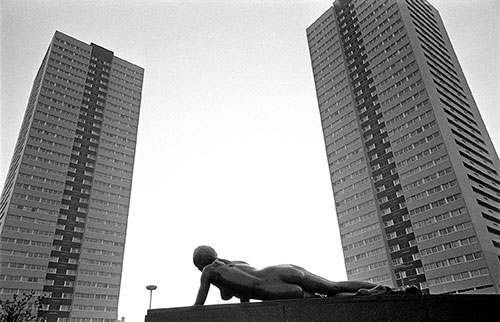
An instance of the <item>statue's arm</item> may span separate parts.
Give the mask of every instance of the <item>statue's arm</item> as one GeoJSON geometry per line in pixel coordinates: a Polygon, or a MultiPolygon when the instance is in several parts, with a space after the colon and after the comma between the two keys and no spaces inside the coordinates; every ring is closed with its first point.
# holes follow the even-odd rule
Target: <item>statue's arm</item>
{"type": "Polygon", "coordinates": [[[201,277],[200,287],[199,288],[195,303],[194,305],[202,305],[204,304],[208,294],[210,286],[210,282],[209,275],[208,271],[204,270],[201,277]]]}

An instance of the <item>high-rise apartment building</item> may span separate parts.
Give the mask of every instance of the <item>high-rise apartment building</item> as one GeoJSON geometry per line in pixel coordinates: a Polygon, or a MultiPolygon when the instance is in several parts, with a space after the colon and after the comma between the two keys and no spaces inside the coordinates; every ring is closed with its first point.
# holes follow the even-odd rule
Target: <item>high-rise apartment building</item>
{"type": "Polygon", "coordinates": [[[479,292],[500,293],[500,163],[437,10],[424,0],[337,0],[322,16],[307,29],[307,33],[326,149],[348,279],[369,281],[396,286],[416,284],[429,293],[479,292]]]}
{"type": "Polygon", "coordinates": [[[42,309],[49,322],[116,322],[130,197],[144,69],[117,57],[110,51],[94,44],[87,44],[61,33],[56,32],[35,78],[0,202],[1,257],[0,262],[0,295],[3,299],[32,290],[47,296],[42,309]]]}

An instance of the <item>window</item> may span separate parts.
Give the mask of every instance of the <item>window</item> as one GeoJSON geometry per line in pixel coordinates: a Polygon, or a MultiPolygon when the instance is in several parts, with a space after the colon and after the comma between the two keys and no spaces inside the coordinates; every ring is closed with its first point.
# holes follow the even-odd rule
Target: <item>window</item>
{"type": "Polygon", "coordinates": [[[394,221],[392,219],[384,222],[384,227],[389,227],[394,225],[394,221]]]}
{"type": "Polygon", "coordinates": [[[399,278],[406,278],[407,276],[407,275],[405,271],[400,271],[396,273],[396,277],[399,278]]]}
{"type": "Polygon", "coordinates": [[[386,196],[383,197],[378,199],[379,204],[380,203],[383,203],[388,201],[388,197],[386,196]]]}
{"type": "Polygon", "coordinates": [[[400,245],[398,244],[395,245],[391,246],[390,245],[389,249],[391,253],[394,252],[399,251],[400,249],[400,245]]]}
{"type": "Polygon", "coordinates": [[[400,265],[403,264],[403,260],[400,256],[400,258],[393,259],[392,262],[394,266],[400,265]]]}
{"type": "Polygon", "coordinates": [[[387,238],[388,240],[396,238],[397,236],[396,232],[392,232],[388,234],[387,233],[387,238]]]}

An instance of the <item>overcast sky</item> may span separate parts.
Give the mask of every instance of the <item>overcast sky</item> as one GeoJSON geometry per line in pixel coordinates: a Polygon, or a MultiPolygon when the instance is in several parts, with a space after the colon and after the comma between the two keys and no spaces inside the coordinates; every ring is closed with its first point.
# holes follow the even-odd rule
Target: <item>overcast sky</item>
{"type": "MultiPolygon", "coordinates": [[[[222,258],[245,260],[258,267],[282,263],[295,263],[332,280],[346,279],[308,50],[305,29],[331,6],[332,1],[221,1],[88,1],[1,0],[1,133],[0,184],[3,185],[33,80],[53,35],[58,30],[87,43],[93,42],[113,51],[115,55],[145,68],[145,76],[119,311],[129,322],[142,321],[149,303],[148,284],[159,285],[153,296],[153,307],[187,306],[194,302],[200,274],[192,264],[192,249],[201,244],[212,245],[222,258]]],[[[477,103],[497,150],[500,144],[499,81],[499,3],[495,0],[431,0],[442,16],[477,103]]],[[[212,289],[208,303],[221,303],[217,293],[212,289]]]]}

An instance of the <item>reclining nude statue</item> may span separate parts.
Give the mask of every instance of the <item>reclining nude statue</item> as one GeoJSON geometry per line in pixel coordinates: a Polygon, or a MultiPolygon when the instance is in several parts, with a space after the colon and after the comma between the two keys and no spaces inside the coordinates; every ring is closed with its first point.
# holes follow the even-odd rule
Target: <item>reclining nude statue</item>
{"type": "Polygon", "coordinates": [[[361,281],[350,281],[334,282],[313,274],[298,266],[289,264],[272,266],[261,269],[257,269],[242,261],[231,261],[218,258],[214,249],[209,246],[198,246],[193,253],[193,263],[202,273],[200,286],[196,300],[194,305],[204,305],[211,284],[215,285],[220,291],[222,300],[228,300],[235,296],[242,302],[247,302],[251,299],[260,300],[273,300],[352,295],[371,295],[395,293],[421,293],[417,286],[411,286],[404,289],[393,289],[387,286],[379,285],[361,281]]]}

